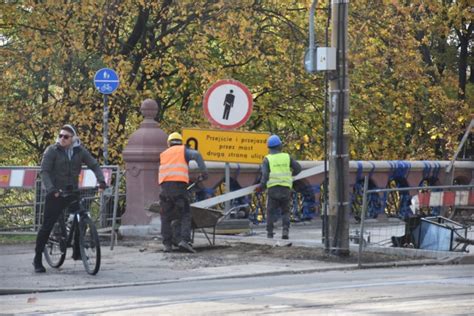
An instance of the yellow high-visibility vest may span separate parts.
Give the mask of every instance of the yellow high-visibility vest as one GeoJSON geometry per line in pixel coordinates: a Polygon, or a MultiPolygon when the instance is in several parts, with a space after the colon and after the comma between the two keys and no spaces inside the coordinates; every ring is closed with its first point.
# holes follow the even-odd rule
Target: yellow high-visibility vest
{"type": "Polygon", "coordinates": [[[269,179],[267,183],[268,188],[275,186],[283,186],[287,187],[292,188],[293,181],[290,166],[290,155],[286,153],[278,153],[276,154],[270,154],[266,156],[269,162],[269,166],[270,170],[269,179]]]}
{"type": "Polygon", "coordinates": [[[163,182],[171,181],[175,181],[189,183],[189,174],[188,165],[185,158],[185,145],[176,145],[169,148],[160,154],[159,181],[159,185],[163,182]]]}

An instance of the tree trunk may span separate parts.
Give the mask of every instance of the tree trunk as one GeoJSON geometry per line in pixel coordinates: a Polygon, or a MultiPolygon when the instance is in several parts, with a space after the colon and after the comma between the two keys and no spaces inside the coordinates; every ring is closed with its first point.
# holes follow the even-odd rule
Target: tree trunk
{"type": "Polygon", "coordinates": [[[471,58],[470,67],[470,73],[469,82],[472,84],[474,84],[474,48],[471,48],[471,52],[470,54],[471,58]]]}
{"type": "Polygon", "coordinates": [[[459,80],[458,85],[458,100],[466,100],[466,95],[467,71],[468,54],[469,42],[472,32],[474,28],[474,23],[470,23],[468,27],[464,33],[462,29],[455,29],[458,36],[460,44],[459,64],[458,69],[458,76],[459,80]]]}

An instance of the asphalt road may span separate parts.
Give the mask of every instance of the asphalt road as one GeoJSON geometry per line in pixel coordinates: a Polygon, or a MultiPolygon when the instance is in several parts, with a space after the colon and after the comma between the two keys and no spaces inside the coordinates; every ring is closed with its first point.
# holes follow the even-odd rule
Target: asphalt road
{"type": "Polygon", "coordinates": [[[474,265],[448,265],[446,266],[427,266],[341,271],[331,271],[303,274],[289,274],[260,277],[239,277],[215,280],[180,281],[164,284],[71,291],[0,296],[0,313],[43,314],[157,315],[298,315],[332,314],[357,315],[403,314],[442,315],[469,315],[474,309],[474,265]]]}

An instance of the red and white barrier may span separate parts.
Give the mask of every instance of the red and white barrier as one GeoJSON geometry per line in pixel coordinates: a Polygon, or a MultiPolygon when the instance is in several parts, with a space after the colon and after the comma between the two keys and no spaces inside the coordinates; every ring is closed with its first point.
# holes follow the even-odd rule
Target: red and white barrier
{"type": "MultiPolygon", "coordinates": [[[[88,169],[83,169],[79,177],[79,187],[81,188],[96,187],[98,184],[95,175],[92,170],[88,169]]],[[[102,171],[104,175],[105,181],[108,186],[110,186],[112,171],[111,169],[102,169],[102,171]]]]}
{"type": "Polygon", "coordinates": [[[455,191],[433,192],[421,192],[416,196],[418,200],[418,208],[425,207],[450,206],[463,206],[474,205],[474,190],[465,190],[463,191],[455,191]]]}
{"type": "MultiPolygon", "coordinates": [[[[37,178],[39,171],[38,169],[18,169],[0,168],[0,188],[16,188],[31,189],[35,187],[36,178],[37,178]]],[[[94,187],[98,185],[95,175],[92,170],[88,169],[83,169],[80,174],[79,179],[79,187],[82,188],[94,187]]],[[[107,185],[111,184],[112,169],[102,169],[107,185]]]]}
{"type": "Polygon", "coordinates": [[[38,170],[32,169],[0,169],[0,188],[32,188],[35,186],[35,182],[37,175],[38,170]]]}

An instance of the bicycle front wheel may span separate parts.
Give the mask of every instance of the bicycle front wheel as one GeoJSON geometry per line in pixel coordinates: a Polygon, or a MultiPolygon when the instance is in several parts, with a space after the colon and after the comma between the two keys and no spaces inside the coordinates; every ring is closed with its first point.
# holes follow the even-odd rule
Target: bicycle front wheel
{"type": "Polygon", "coordinates": [[[43,251],[46,260],[49,265],[54,268],[59,268],[64,262],[66,255],[67,244],[66,239],[66,229],[63,216],[60,216],[58,220],[54,225],[47,242],[43,251]]]}
{"type": "Polygon", "coordinates": [[[80,229],[80,250],[82,259],[86,272],[91,275],[96,275],[100,268],[101,257],[99,237],[94,223],[89,217],[85,217],[81,219],[79,227],[80,229]]]}

